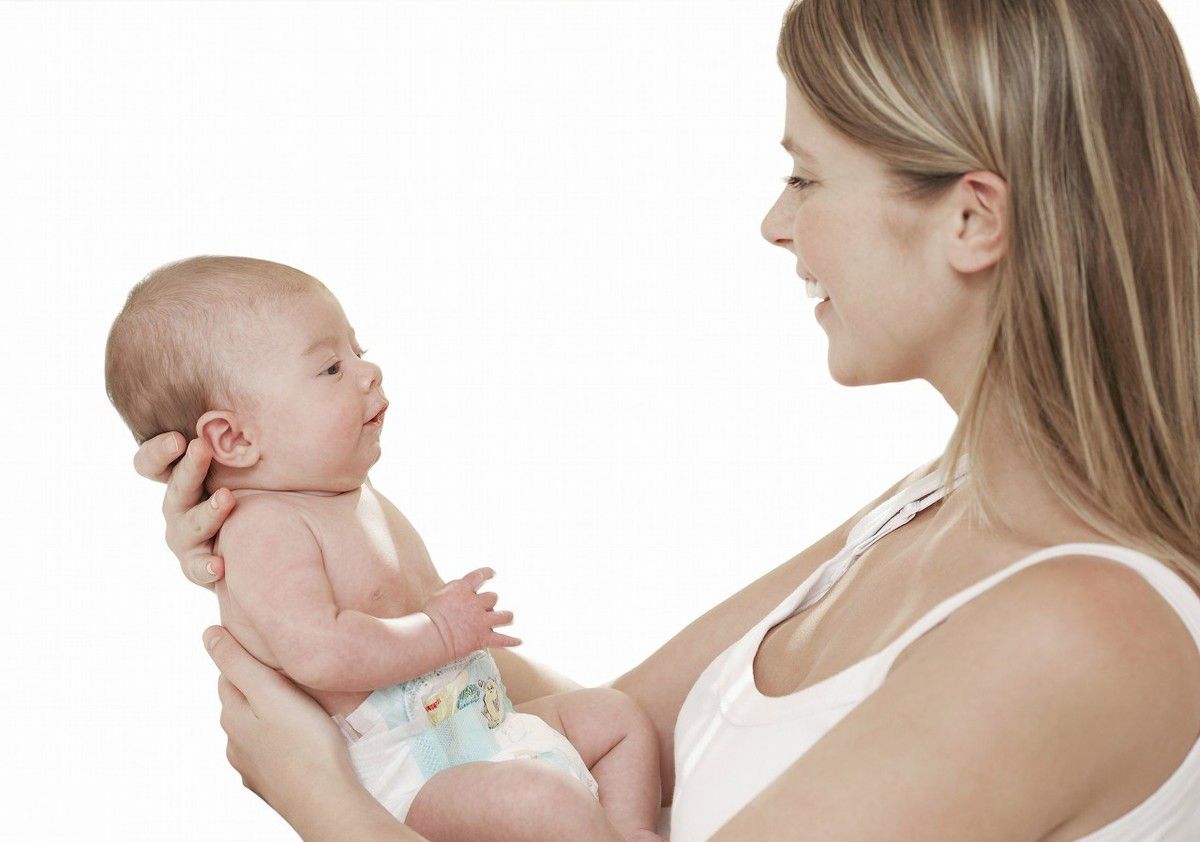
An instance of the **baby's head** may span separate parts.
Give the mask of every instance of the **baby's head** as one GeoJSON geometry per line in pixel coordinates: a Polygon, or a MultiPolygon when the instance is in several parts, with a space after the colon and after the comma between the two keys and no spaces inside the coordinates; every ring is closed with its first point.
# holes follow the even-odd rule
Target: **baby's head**
{"type": "Polygon", "coordinates": [[[283,264],[242,257],[201,256],[161,266],[134,287],[109,331],[105,369],[107,393],[139,444],[161,432],[176,430],[203,438],[215,454],[206,486],[337,493],[359,487],[380,454],[381,410],[386,406],[379,367],[366,361],[337,299],[318,280],[283,264]]]}

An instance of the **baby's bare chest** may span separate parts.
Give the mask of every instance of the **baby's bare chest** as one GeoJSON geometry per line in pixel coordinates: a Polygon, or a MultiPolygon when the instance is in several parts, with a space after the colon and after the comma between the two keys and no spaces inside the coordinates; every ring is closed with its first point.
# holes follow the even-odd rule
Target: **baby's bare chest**
{"type": "Polygon", "coordinates": [[[443,583],[434,568],[423,541],[407,519],[382,495],[365,488],[357,500],[336,498],[327,504],[306,504],[306,515],[320,544],[327,576],[337,607],[357,610],[378,617],[398,617],[418,611],[443,583]]]}

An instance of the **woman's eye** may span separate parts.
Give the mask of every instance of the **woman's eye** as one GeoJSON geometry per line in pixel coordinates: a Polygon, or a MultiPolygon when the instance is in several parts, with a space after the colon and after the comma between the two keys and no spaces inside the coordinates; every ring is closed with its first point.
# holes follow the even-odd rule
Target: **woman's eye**
{"type": "Polygon", "coordinates": [[[787,185],[789,187],[801,190],[811,185],[814,182],[795,176],[789,176],[782,179],[787,185]]]}

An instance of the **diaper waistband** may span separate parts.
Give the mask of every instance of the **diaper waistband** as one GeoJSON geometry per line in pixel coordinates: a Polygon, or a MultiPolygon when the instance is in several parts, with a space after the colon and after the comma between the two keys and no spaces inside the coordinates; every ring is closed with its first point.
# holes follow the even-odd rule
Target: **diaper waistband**
{"type": "Polygon", "coordinates": [[[511,705],[499,677],[498,668],[487,650],[477,650],[420,676],[373,692],[352,712],[344,716],[335,714],[331,717],[349,743],[387,731],[400,731],[395,737],[418,733],[436,725],[453,715],[457,709],[478,699],[482,687],[490,678],[498,686],[503,706],[511,712],[511,705]]]}

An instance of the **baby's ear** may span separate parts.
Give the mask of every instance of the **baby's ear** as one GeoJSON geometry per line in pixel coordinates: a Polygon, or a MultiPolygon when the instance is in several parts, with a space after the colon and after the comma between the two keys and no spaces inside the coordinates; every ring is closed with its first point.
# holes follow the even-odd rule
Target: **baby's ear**
{"type": "Polygon", "coordinates": [[[205,440],[213,452],[215,461],[228,467],[239,468],[250,468],[260,460],[259,448],[248,436],[243,417],[232,411],[207,411],[197,421],[197,436],[205,440]]]}

